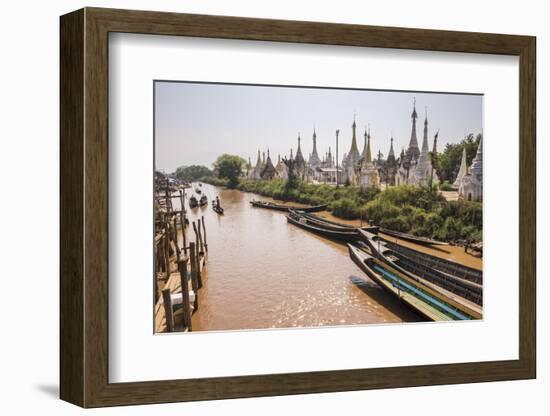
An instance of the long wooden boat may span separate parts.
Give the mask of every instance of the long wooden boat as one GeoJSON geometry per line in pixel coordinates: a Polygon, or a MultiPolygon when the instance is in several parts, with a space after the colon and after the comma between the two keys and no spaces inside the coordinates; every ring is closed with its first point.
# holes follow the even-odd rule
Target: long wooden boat
{"type": "Polygon", "coordinates": [[[388,246],[387,242],[383,241],[377,236],[364,230],[358,230],[373,256],[381,260],[385,263],[414,280],[430,287],[445,296],[451,298],[472,310],[481,315],[482,312],[481,307],[483,300],[483,290],[482,285],[440,270],[434,267],[434,263],[419,258],[416,260],[403,255],[398,249],[394,250],[388,246]]]}
{"type": "Polygon", "coordinates": [[[212,203],[212,208],[214,211],[220,215],[224,215],[224,209],[220,206],[214,203],[212,203]]]}
{"type": "Polygon", "coordinates": [[[287,212],[292,209],[293,210],[300,210],[304,212],[319,212],[327,209],[327,204],[314,206],[300,208],[288,206],[266,201],[259,201],[253,200],[249,202],[254,207],[270,209],[280,211],[287,212]]]}
{"type": "Polygon", "coordinates": [[[415,281],[360,249],[348,243],[349,255],[358,266],[364,272],[374,281],[412,309],[428,319],[434,321],[469,320],[478,318],[465,312],[463,307],[451,299],[445,298],[431,288],[415,281]]]}
{"type": "Polygon", "coordinates": [[[206,195],[202,195],[199,202],[199,205],[202,206],[206,205],[208,203],[208,199],[206,195]]]}
{"type": "Polygon", "coordinates": [[[301,216],[291,211],[287,217],[287,221],[292,224],[297,226],[305,230],[316,234],[326,238],[343,242],[354,242],[358,240],[360,236],[356,230],[334,230],[320,227],[307,221],[307,218],[301,216]]]}
{"type": "MultiPolygon", "coordinates": [[[[337,223],[333,222],[326,222],[319,219],[320,218],[312,214],[306,213],[300,210],[290,210],[289,213],[293,218],[298,219],[303,223],[326,230],[341,232],[352,232],[357,235],[357,239],[361,238],[357,231],[358,228],[353,226],[347,225],[341,225],[337,223]]],[[[369,226],[361,228],[372,233],[376,233],[379,227],[367,227],[369,226]]]]}
{"type": "Polygon", "coordinates": [[[429,238],[425,237],[416,236],[409,234],[395,231],[384,228],[380,228],[380,232],[394,237],[415,243],[423,245],[448,245],[448,243],[429,238]]]}
{"type": "Polygon", "coordinates": [[[433,268],[441,271],[481,285],[483,281],[482,271],[446,259],[421,252],[412,248],[403,246],[389,240],[385,240],[386,246],[395,252],[399,253],[402,257],[406,257],[416,262],[426,264],[433,268]]]}
{"type": "Polygon", "coordinates": [[[317,215],[308,213],[304,213],[300,210],[296,210],[296,212],[308,218],[311,222],[315,223],[324,228],[324,227],[329,228],[333,228],[339,230],[355,230],[358,228],[360,228],[376,234],[379,228],[378,226],[372,226],[356,227],[352,225],[337,222],[329,220],[317,215]]]}
{"type": "Polygon", "coordinates": [[[189,198],[189,207],[192,209],[198,207],[198,202],[197,198],[193,195],[189,198]]]}

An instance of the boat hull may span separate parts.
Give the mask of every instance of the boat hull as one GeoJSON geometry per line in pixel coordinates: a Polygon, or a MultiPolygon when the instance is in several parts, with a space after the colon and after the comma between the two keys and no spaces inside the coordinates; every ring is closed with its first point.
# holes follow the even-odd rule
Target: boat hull
{"type": "Polygon", "coordinates": [[[327,205],[322,205],[300,208],[287,206],[273,203],[269,202],[257,201],[250,201],[250,204],[255,207],[268,209],[275,210],[283,212],[288,212],[291,210],[299,210],[305,212],[320,212],[326,210],[327,205]]]}
{"type": "Polygon", "coordinates": [[[380,232],[400,239],[418,244],[425,245],[448,245],[448,243],[423,237],[420,237],[409,234],[394,231],[383,228],[380,228],[380,232]]]}
{"type": "Polygon", "coordinates": [[[300,217],[296,217],[290,214],[287,217],[287,221],[292,224],[297,226],[305,230],[329,239],[338,241],[346,243],[356,242],[361,236],[356,231],[351,231],[333,230],[312,225],[307,223],[307,221],[300,221],[300,217]]]}
{"type": "Polygon", "coordinates": [[[377,260],[372,256],[367,254],[350,244],[348,244],[350,256],[355,263],[375,282],[398,298],[406,303],[409,307],[428,319],[436,321],[449,320],[468,320],[476,318],[466,313],[452,300],[444,297],[429,287],[408,278],[390,266],[384,265],[377,260]]]}

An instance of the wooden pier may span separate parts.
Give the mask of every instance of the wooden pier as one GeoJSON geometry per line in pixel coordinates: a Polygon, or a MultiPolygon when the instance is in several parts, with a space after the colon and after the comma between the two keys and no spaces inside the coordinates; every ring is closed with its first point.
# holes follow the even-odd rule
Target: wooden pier
{"type": "Polygon", "coordinates": [[[178,194],[174,195],[170,192],[167,185],[166,189],[157,188],[155,196],[156,208],[155,231],[155,290],[154,333],[169,332],[183,332],[192,331],[192,315],[199,309],[200,301],[199,291],[203,285],[208,254],[208,248],[204,216],[189,224],[185,207],[185,195],[181,189],[178,194]],[[174,210],[172,200],[179,199],[181,210],[174,210]],[[194,242],[188,234],[192,228],[194,235],[194,242]]]}

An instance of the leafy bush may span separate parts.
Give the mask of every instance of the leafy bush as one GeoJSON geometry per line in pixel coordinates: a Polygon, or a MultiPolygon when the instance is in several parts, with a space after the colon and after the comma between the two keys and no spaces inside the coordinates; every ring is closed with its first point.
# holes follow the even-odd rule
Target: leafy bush
{"type": "Polygon", "coordinates": [[[333,214],[334,215],[342,218],[349,219],[355,219],[359,217],[359,210],[356,202],[349,198],[342,198],[331,203],[330,208],[333,214]]]}

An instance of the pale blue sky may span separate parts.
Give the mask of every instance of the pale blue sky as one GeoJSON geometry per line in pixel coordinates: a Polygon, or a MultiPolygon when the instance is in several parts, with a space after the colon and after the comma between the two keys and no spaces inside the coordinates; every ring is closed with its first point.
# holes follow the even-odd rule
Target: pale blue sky
{"type": "Polygon", "coordinates": [[[427,105],[429,127],[428,136],[431,149],[434,134],[439,128],[438,149],[443,149],[446,143],[457,143],[468,133],[479,134],[482,129],[482,96],[478,95],[308,88],[165,82],[156,81],[155,86],[156,115],[155,134],[156,169],[172,172],[179,166],[197,164],[211,167],[216,157],[223,153],[237,154],[246,159],[250,156],[255,165],[258,149],[271,152],[272,159],[276,160],[278,154],[288,155],[291,147],[296,151],[298,132],[302,139],[302,151],[306,159],[312,148],[312,136],[314,125],[316,129],[318,151],[321,158],[331,145],[333,155],[335,151],[335,130],[340,129],[339,158],[350,149],[354,114],[356,118],[359,150],[363,150],[363,133],[370,122],[372,150],[376,154],[379,148],[386,157],[390,144],[390,137],[393,132],[396,157],[409,143],[411,132],[411,114],[415,97],[418,116],[417,133],[420,147],[422,143],[425,109],[427,105]]]}

